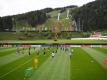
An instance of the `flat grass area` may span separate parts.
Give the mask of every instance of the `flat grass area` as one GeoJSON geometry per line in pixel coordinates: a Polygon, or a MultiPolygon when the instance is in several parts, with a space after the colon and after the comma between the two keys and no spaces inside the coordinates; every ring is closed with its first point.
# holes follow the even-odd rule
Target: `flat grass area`
{"type": "MultiPolygon", "coordinates": [[[[95,59],[82,49],[80,48],[74,48],[74,52],[71,60],[71,80],[106,80],[107,78],[106,74],[107,76],[107,70],[104,69],[96,60],[97,59],[95,59]]],[[[87,51],[90,53],[91,53],[89,50],[87,51]]]]}
{"type": "Polygon", "coordinates": [[[107,57],[107,49],[103,48],[70,48],[66,51],[64,48],[48,47],[43,47],[37,48],[39,47],[33,48],[32,46],[31,51],[31,55],[28,55],[28,48],[24,49],[24,54],[22,53],[23,51],[23,49],[20,49],[20,54],[17,54],[16,52],[16,48],[0,48],[0,80],[107,80],[107,65],[104,65],[102,61],[104,57],[107,57]],[[33,62],[35,58],[38,58],[39,62],[39,64],[38,68],[35,69],[34,68],[32,73],[34,73],[29,77],[31,78],[24,79],[25,77],[25,73],[26,69],[30,68],[33,66],[33,62]],[[56,53],[54,58],[51,57],[51,53],[54,51],[56,53]],[[69,52],[70,54],[71,49],[73,49],[72,55],[70,60],[69,52]],[[4,55],[3,56],[3,51],[6,54],[4,55]],[[39,52],[39,55],[36,54],[39,52]],[[46,52],[45,56],[44,53],[44,52],[46,52]],[[23,57],[20,57],[21,56],[23,57]],[[2,64],[3,63],[5,64],[2,64]]]}
{"type": "Polygon", "coordinates": [[[64,53],[66,52],[65,51],[60,49],[58,49],[56,54],[54,58],[50,57],[46,60],[42,66],[40,66],[40,68],[36,71],[35,71],[33,75],[30,79],[31,80],[36,80],[34,79],[39,80],[70,80],[70,76],[69,78],[70,74],[70,59],[68,55],[64,53]]]}
{"type": "Polygon", "coordinates": [[[94,49],[99,51],[102,52],[107,55],[107,48],[94,48],[94,49]]]}
{"type": "MultiPolygon", "coordinates": [[[[33,62],[36,57],[38,56],[39,61],[39,63],[40,61],[39,66],[46,60],[50,53],[51,52],[47,52],[47,53],[44,57],[43,53],[43,49],[41,47],[41,50],[39,52],[39,56],[37,55],[37,51],[39,50],[35,50],[35,52],[33,48],[31,50],[31,54],[29,57],[28,53],[28,49],[27,52],[25,51],[24,55],[25,53],[26,55],[22,57],[19,57],[19,58],[8,63],[4,65],[1,65],[0,68],[0,80],[13,80],[11,79],[16,80],[24,80],[25,70],[28,68],[33,66],[33,62]]],[[[17,55],[17,57],[21,55],[23,55],[21,52],[19,55],[15,52],[17,51],[14,51],[11,53],[17,55]]],[[[11,56],[12,57],[8,58],[8,60],[12,58],[15,58],[11,56]]],[[[9,56],[10,54],[10,53],[6,55],[4,56],[9,56]]],[[[55,49],[50,49],[50,51],[54,50],[55,49]]],[[[0,56],[1,59],[3,56],[0,56]]],[[[2,54],[1,52],[0,54],[2,54]]]]}
{"type": "Polygon", "coordinates": [[[4,48],[5,49],[1,48],[3,49],[0,48],[1,49],[0,52],[0,57],[5,56],[9,54],[13,54],[11,53],[16,52],[16,48],[6,48],[8,49],[4,48]]]}
{"type": "Polygon", "coordinates": [[[66,40],[56,40],[58,41],[50,40],[4,40],[2,41],[1,39],[0,43],[29,43],[27,44],[32,43],[32,44],[35,43],[33,44],[38,43],[36,44],[43,43],[50,44],[55,43],[64,44],[65,43],[78,44],[107,44],[107,40],[70,40],[64,39],[66,40]]]}

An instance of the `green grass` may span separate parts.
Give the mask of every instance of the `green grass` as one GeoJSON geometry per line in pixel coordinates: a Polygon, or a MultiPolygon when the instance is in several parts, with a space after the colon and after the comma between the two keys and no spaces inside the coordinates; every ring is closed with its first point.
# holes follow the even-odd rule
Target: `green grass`
{"type": "MultiPolygon", "coordinates": [[[[103,56],[107,57],[106,56],[107,49],[93,48],[73,48],[74,50],[71,60],[70,61],[69,54],[68,56],[69,51],[64,51],[59,48],[58,49],[54,47],[49,48],[45,47],[45,49],[46,55],[43,55],[44,51],[44,48],[36,48],[36,50],[35,51],[33,47],[31,50],[31,53],[33,53],[29,56],[27,51],[25,51],[26,56],[20,57],[17,59],[12,60],[14,61],[9,62],[6,64],[0,66],[0,80],[24,80],[25,70],[30,67],[32,67],[33,61],[37,56],[37,54],[36,54],[38,51],[39,50],[40,55],[38,57],[40,63],[37,69],[33,70],[33,74],[30,78],[29,80],[63,80],[106,80],[107,78],[107,71],[100,63],[100,59],[103,59],[103,56]],[[53,60],[50,55],[53,51],[56,51],[57,50],[56,56],[53,60]]],[[[5,55],[0,57],[0,58],[4,58],[4,60],[2,60],[2,62],[4,61],[5,62],[5,56],[8,56],[14,54],[14,53],[18,56],[22,55],[23,54],[17,55],[16,52],[17,51],[11,50],[14,48],[3,48],[3,51],[0,47],[0,51],[6,53],[5,55]],[[7,53],[9,52],[7,50],[13,51],[12,52],[7,53]]],[[[9,58],[16,58],[11,56],[6,60],[9,60],[11,59],[9,58]]]]}
{"type": "Polygon", "coordinates": [[[5,32],[0,32],[0,37],[1,35],[0,40],[10,39],[14,39],[12,40],[19,38],[21,36],[22,36],[24,35],[19,33],[15,34],[17,33],[5,32]]]}
{"type": "Polygon", "coordinates": [[[16,48],[9,48],[5,49],[7,48],[2,49],[0,48],[1,49],[0,52],[0,57],[11,54],[16,51],[16,48]]]}
{"type": "Polygon", "coordinates": [[[51,15],[52,18],[57,18],[57,14],[58,16],[59,11],[53,11],[47,14],[50,15],[51,15]]]}
{"type": "Polygon", "coordinates": [[[2,41],[1,39],[0,43],[45,43],[49,44],[54,43],[71,43],[80,44],[78,43],[82,44],[84,43],[88,44],[86,43],[95,44],[104,44],[102,43],[106,44],[107,42],[107,40],[74,40],[65,39],[56,41],[52,40],[4,40],[2,41]]]}
{"type": "Polygon", "coordinates": [[[98,64],[106,70],[107,70],[107,65],[104,64],[104,60],[107,56],[102,52],[89,48],[84,48],[83,50],[87,52],[88,54],[89,55],[95,60],[99,63],[98,64]]]}
{"type": "Polygon", "coordinates": [[[0,47],[0,52],[6,49],[11,49],[8,47],[9,48],[6,47],[0,47]]]}
{"type": "Polygon", "coordinates": [[[41,67],[36,71],[35,72],[31,78],[29,79],[32,80],[36,80],[34,79],[39,80],[70,80],[70,76],[69,78],[70,74],[70,61],[69,57],[66,52],[59,49],[58,48],[55,58],[52,59],[50,56],[41,67]]]}
{"type": "Polygon", "coordinates": [[[99,51],[102,52],[107,55],[107,48],[94,48],[94,49],[99,51]]]}
{"type": "MultiPolygon", "coordinates": [[[[24,73],[27,68],[32,67],[33,60],[34,60],[37,55],[35,53],[37,52],[33,52],[33,54],[29,56],[27,55],[14,61],[3,66],[0,66],[0,80],[13,80],[11,79],[16,80],[23,80],[24,78],[24,73]],[[9,74],[6,74],[7,73],[9,74]]],[[[39,57],[38,57],[40,61],[40,64],[38,65],[40,65],[46,60],[49,55],[49,53],[48,53],[44,56],[43,57],[42,52],[39,57]]],[[[24,53],[27,54],[29,53],[24,53]]]]}
{"type": "Polygon", "coordinates": [[[106,80],[107,78],[106,73],[107,75],[107,71],[102,67],[89,55],[83,50],[79,48],[75,48],[74,51],[71,61],[71,80],[106,80]],[[95,62],[90,62],[93,61],[95,62]]]}

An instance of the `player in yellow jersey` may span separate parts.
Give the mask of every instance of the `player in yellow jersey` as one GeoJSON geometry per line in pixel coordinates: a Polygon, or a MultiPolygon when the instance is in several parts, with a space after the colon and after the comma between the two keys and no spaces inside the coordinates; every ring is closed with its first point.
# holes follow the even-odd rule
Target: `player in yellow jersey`
{"type": "Polygon", "coordinates": [[[33,68],[36,69],[37,68],[39,64],[39,60],[37,56],[33,61],[33,68]]]}

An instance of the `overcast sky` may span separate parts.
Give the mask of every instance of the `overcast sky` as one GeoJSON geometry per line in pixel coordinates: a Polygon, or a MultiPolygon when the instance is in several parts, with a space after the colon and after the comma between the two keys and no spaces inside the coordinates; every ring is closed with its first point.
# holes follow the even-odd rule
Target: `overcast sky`
{"type": "Polygon", "coordinates": [[[75,5],[82,6],[82,5],[92,1],[95,1],[93,0],[0,0],[0,16],[4,16],[9,15],[18,14],[34,10],[42,9],[48,7],[52,7],[53,8],[66,6],[71,5],[75,5]]]}

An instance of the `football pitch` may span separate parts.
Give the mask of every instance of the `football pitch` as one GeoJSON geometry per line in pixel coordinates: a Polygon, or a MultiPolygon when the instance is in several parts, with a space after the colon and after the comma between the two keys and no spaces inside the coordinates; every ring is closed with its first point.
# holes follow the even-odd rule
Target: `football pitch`
{"type": "Polygon", "coordinates": [[[30,55],[29,53],[29,49],[27,48],[19,48],[19,52],[17,48],[17,47],[6,48],[2,47],[0,49],[0,80],[107,80],[107,64],[104,63],[104,62],[107,57],[107,48],[69,48],[66,50],[65,48],[55,47],[32,47],[30,50],[30,55]],[[34,69],[34,66],[35,64],[33,63],[35,59],[38,59],[38,63],[34,69]],[[55,55],[53,58],[51,55],[54,51],[55,55]],[[70,58],[69,52],[70,53],[72,54],[70,58]]]}

